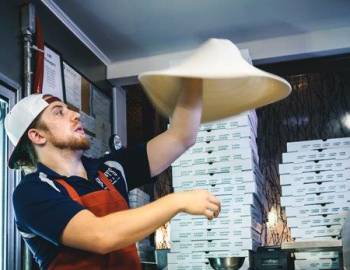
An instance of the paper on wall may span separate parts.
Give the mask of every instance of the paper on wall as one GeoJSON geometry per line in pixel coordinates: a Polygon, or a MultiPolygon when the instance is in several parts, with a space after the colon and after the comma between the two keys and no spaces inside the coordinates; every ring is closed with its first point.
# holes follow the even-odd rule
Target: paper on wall
{"type": "Polygon", "coordinates": [[[94,87],[92,89],[92,114],[97,120],[97,118],[102,119],[104,122],[111,123],[110,116],[111,101],[109,97],[105,95],[94,87]]]}
{"type": "Polygon", "coordinates": [[[67,64],[63,62],[64,76],[65,86],[65,90],[67,103],[68,103],[72,105],[78,109],[81,110],[81,94],[82,78],[80,74],[67,64]]]}
{"type": "Polygon", "coordinates": [[[62,77],[61,60],[59,55],[49,48],[45,46],[44,51],[44,65],[43,86],[42,93],[45,94],[50,94],[61,99],[63,102],[63,88],[62,77]]]}

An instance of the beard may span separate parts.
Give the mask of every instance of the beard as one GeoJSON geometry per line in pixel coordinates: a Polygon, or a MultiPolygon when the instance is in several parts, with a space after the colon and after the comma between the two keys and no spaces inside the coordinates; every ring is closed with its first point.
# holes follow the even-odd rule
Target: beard
{"type": "Polygon", "coordinates": [[[50,138],[49,140],[52,145],[60,149],[80,150],[88,150],[90,147],[90,140],[86,137],[78,137],[80,138],[74,137],[72,136],[63,140],[60,140],[50,133],[50,138]]]}

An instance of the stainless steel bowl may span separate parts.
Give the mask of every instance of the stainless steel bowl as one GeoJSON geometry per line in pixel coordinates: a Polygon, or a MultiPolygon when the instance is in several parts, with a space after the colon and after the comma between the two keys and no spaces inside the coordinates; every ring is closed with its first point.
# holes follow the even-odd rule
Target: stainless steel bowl
{"type": "Polygon", "coordinates": [[[218,258],[208,258],[211,266],[212,267],[216,270],[236,270],[240,269],[244,262],[245,258],[246,257],[222,257],[218,258]]]}

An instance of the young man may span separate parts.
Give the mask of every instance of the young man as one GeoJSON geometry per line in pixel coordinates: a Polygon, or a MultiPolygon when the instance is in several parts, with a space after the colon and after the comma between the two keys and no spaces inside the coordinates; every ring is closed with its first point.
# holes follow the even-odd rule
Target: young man
{"type": "Polygon", "coordinates": [[[5,120],[5,128],[10,139],[16,147],[9,161],[9,167],[35,165],[37,169],[34,173],[26,175],[13,193],[13,201],[18,229],[42,269],[113,269],[134,270],[141,269],[140,263],[134,243],[147,236],[180,212],[184,212],[195,215],[203,215],[210,219],[217,217],[220,211],[220,201],[206,190],[172,193],[140,208],[128,209],[127,191],[149,182],[150,178],[162,172],[178,157],[195,142],[197,131],[199,127],[202,109],[202,90],[186,91],[186,89],[201,89],[201,80],[184,80],[184,87],[172,116],[170,128],[144,145],[118,151],[104,156],[98,159],[90,159],[82,156],[84,150],[88,149],[89,143],[79,119],[79,113],[71,110],[61,101],[53,96],[33,95],[25,98],[15,105],[5,120]]]}

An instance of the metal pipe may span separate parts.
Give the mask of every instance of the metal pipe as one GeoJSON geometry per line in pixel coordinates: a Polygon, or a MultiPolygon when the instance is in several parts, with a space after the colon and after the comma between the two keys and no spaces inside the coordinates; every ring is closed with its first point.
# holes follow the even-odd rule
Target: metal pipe
{"type": "Polygon", "coordinates": [[[32,55],[32,51],[31,53],[32,47],[33,36],[35,33],[35,7],[31,2],[21,6],[21,30],[23,37],[23,41],[24,51],[23,55],[24,57],[23,68],[24,76],[23,81],[24,87],[23,91],[24,96],[29,96],[32,92],[32,67],[31,63],[32,55]]]}
{"type": "Polygon", "coordinates": [[[119,137],[121,141],[123,146],[127,146],[127,140],[126,119],[126,100],[125,91],[122,87],[118,86],[114,86],[112,89],[113,97],[113,134],[117,134],[119,137]]]}
{"type": "MultiPolygon", "coordinates": [[[[24,87],[22,95],[27,96],[32,93],[32,48],[33,36],[35,33],[35,7],[31,2],[21,6],[21,29],[23,37],[23,55],[24,59],[23,64],[23,83],[24,87]]],[[[21,245],[22,257],[22,269],[27,270],[32,270],[32,256],[29,249],[27,245],[21,245]]]]}
{"type": "Polygon", "coordinates": [[[113,130],[112,134],[117,134],[118,130],[117,123],[118,123],[117,116],[117,87],[113,86],[115,87],[112,87],[112,124],[113,130]]]}
{"type": "Polygon", "coordinates": [[[27,96],[31,94],[32,92],[32,68],[31,64],[32,54],[31,49],[32,51],[32,34],[31,32],[27,30],[25,34],[23,35],[24,45],[24,95],[27,96]]]}

